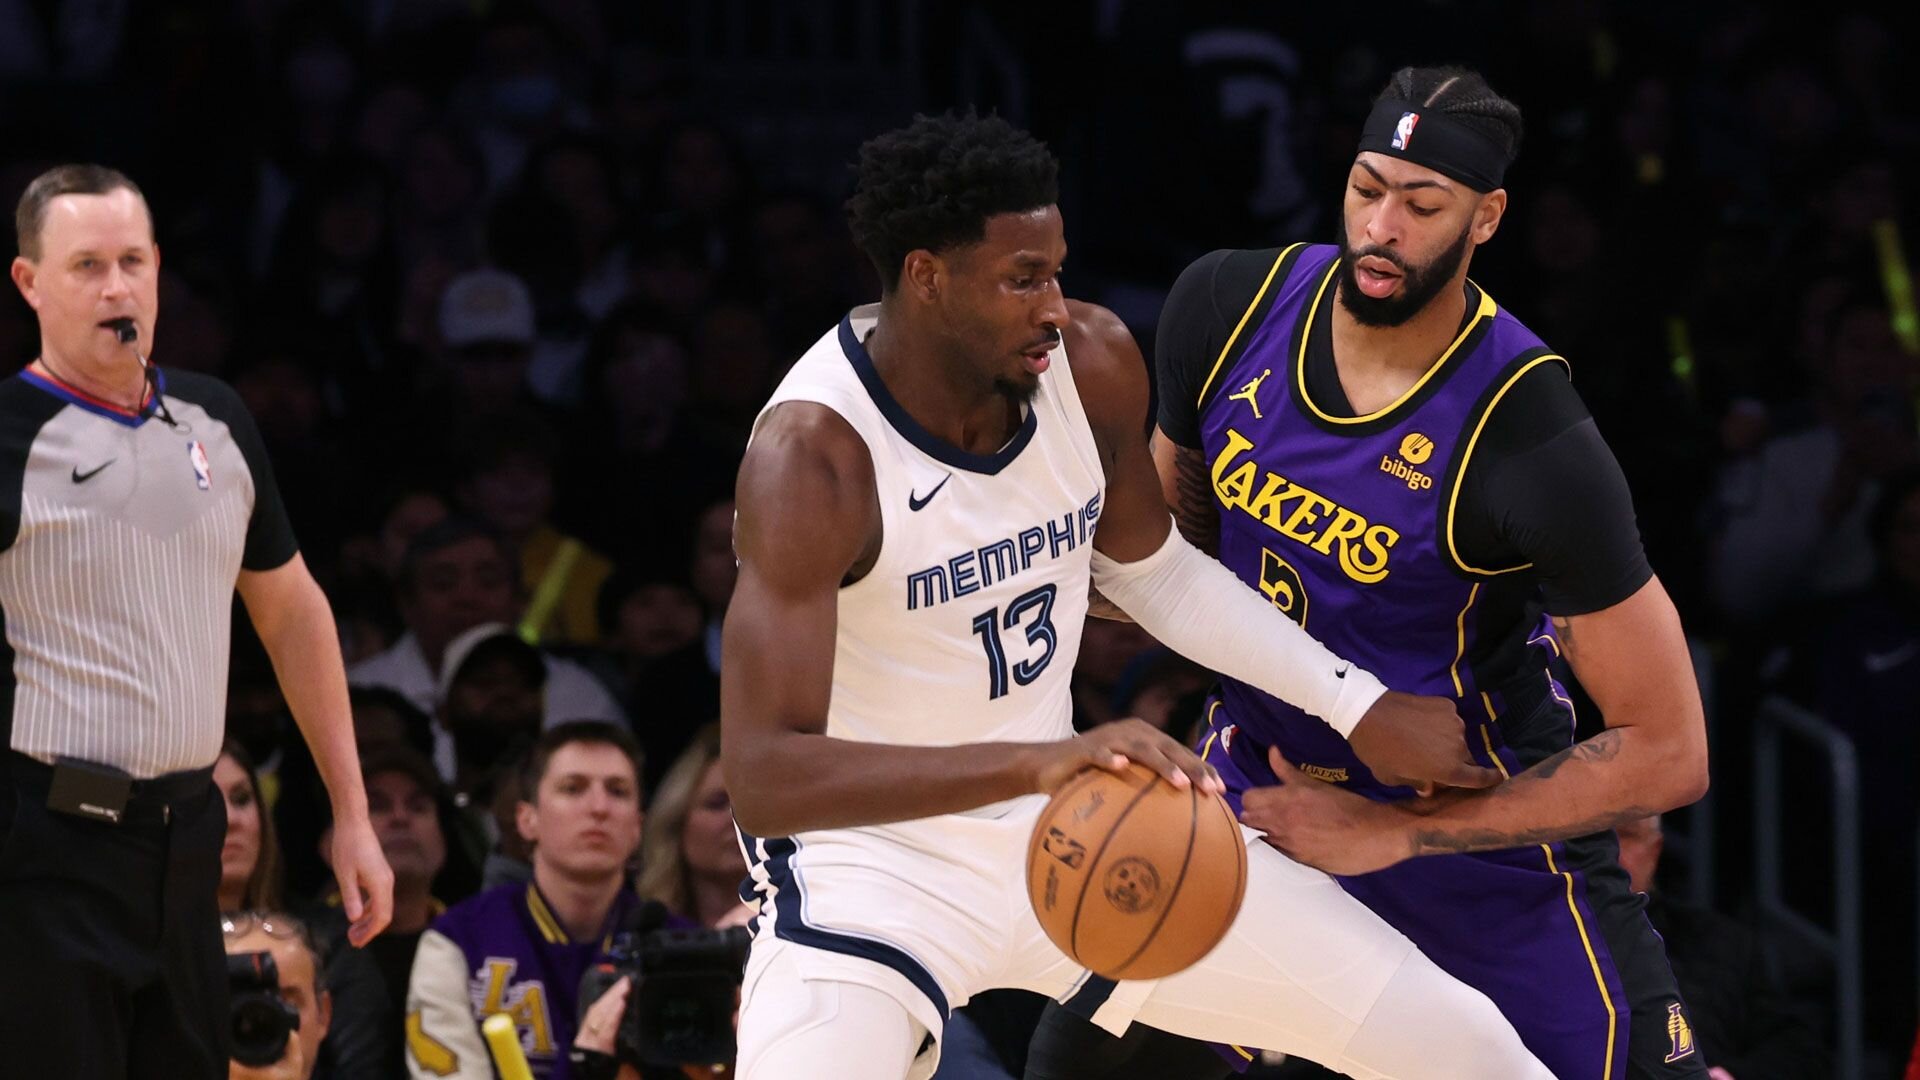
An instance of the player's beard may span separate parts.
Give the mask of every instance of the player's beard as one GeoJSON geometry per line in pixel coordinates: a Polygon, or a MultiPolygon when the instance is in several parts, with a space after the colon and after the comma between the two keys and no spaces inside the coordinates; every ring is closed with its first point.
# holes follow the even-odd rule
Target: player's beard
{"type": "Polygon", "coordinates": [[[1453,244],[1427,264],[1411,267],[1394,249],[1373,245],[1357,250],[1349,247],[1343,221],[1339,237],[1341,256],[1337,294],[1342,307],[1362,325],[1386,328],[1401,326],[1423,310],[1454,277],[1466,255],[1472,222],[1464,227],[1453,244]],[[1368,296],[1359,289],[1355,269],[1356,259],[1370,255],[1392,262],[1402,275],[1401,288],[1397,293],[1378,299],[1368,296]]]}

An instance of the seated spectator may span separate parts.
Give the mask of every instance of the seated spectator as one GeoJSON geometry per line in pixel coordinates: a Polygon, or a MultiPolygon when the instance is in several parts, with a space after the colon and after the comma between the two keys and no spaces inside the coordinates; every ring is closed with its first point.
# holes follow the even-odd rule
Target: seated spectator
{"type": "Polygon", "coordinates": [[[442,675],[441,701],[435,717],[451,748],[454,765],[453,784],[457,802],[484,804],[503,768],[535,740],[541,730],[549,672],[540,652],[522,640],[506,624],[489,622],[468,629],[448,645],[442,675]]]}
{"type": "MultiPolygon", "coordinates": [[[[1831,1075],[1830,1053],[1798,1005],[1777,987],[1753,934],[1735,919],[1671,898],[1653,888],[1663,842],[1658,814],[1619,827],[1619,864],[1629,873],[1633,890],[1648,894],[1647,916],[1662,938],[1692,1022],[1697,1047],[1714,1080],[1808,1080],[1831,1075]]],[[[1675,1054],[1685,1049],[1676,1041],[1675,1054]]]]}
{"type": "Polygon", "coordinates": [[[621,702],[636,721],[635,731],[653,771],[645,779],[651,790],[658,784],[664,769],[686,748],[697,729],[719,713],[719,682],[706,660],[700,602],[673,564],[662,560],[643,560],[633,569],[623,568],[607,580],[600,593],[598,606],[606,652],[596,666],[608,684],[617,687],[621,702]]]}
{"type": "Polygon", "coordinates": [[[281,899],[281,854],[274,827],[274,819],[265,806],[252,758],[242,746],[229,738],[215,764],[213,778],[225,801],[227,820],[226,838],[221,855],[221,883],[217,894],[222,912],[279,907],[281,899]]]}
{"type": "MultiPolygon", "coordinates": [[[[406,1075],[402,1054],[406,996],[413,960],[420,938],[432,919],[447,908],[433,893],[433,885],[447,864],[447,844],[441,822],[441,784],[428,759],[413,750],[397,744],[375,744],[363,751],[362,767],[372,825],[394,874],[393,913],[389,927],[361,950],[378,971],[386,992],[384,1000],[389,1055],[380,1076],[397,1077],[406,1075]]],[[[325,954],[342,948],[348,925],[336,889],[327,898],[325,910],[314,919],[313,931],[325,954]]],[[[320,846],[327,849],[327,836],[323,833],[320,846]]]]}
{"type": "Polygon", "coordinates": [[[532,400],[529,376],[536,340],[536,322],[532,296],[523,280],[508,271],[482,267],[462,274],[449,281],[441,297],[440,316],[441,339],[462,416],[503,417],[517,413],[532,400]]]}
{"type": "Polygon", "coordinates": [[[533,881],[494,888],[455,905],[435,920],[421,939],[411,978],[407,1007],[408,1065],[417,1079],[452,1077],[482,1079],[494,1076],[479,1022],[498,1012],[511,1017],[536,1078],[567,1080],[580,1006],[576,996],[583,973],[604,958],[609,936],[641,903],[627,882],[627,866],[639,847],[642,828],[639,748],[625,729],[602,723],[562,723],[542,734],[528,758],[517,816],[518,831],[532,844],[533,881]]]}
{"type": "Polygon", "coordinates": [[[307,1080],[316,1075],[319,1048],[331,1025],[333,1002],[319,962],[319,953],[301,922],[280,911],[248,911],[228,914],[223,921],[224,949],[229,956],[255,952],[271,955],[277,972],[280,997],[299,1012],[299,1026],[288,1040],[285,1053],[279,1061],[265,1066],[249,1066],[229,1062],[229,1080],[307,1080]]]}
{"type": "Polygon", "coordinates": [[[1860,289],[1838,302],[1825,327],[1814,426],[1767,439],[1752,456],[1729,461],[1721,470],[1714,516],[1720,532],[1710,574],[1714,597],[1724,614],[1753,621],[1779,615],[1788,605],[1829,598],[1864,585],[1873,575],[1867,517],[1885,478],[1920,459],[1912,400],[1920,368],[1902,349],[1878,289],[1860,289]]]}
{"type": "MultiPolygon", "coordinates": [[[[275,834],[274,815],[267,811],[251,759],[243,748],[230,740],[215,763],[214,778],[226,801],[228,816],[227,836],[222,852],[222,877],[218,898],[223,913],[281,908],[283,856],[275,834]]],[[[342,990],[343,1007],[322,1044],[316,1036],[316,1048],[306,1056],[306,1075],[335,1080],[379,1075],[380,1064],[394,1057],[392,1037],[380,1023],[388,1008],[378,971],[368,957],[351,948],[335,948],[322,956],[328,983],[342,990]]]]}
{"type": "MultiPolygon", "coordinates": [[[[304,741],[293,735],[280,751],[279,792],[273,803],[274,827],[280,838],[288,895],[303,897],[322,895],[330,885],[332,873],[325,859],[330,855],[322,834],[331,825],[331,802],[304,741]]],[[[380,688],[349,688],[349,700],[356,744],[364,755],[369,748],[395,742],[430,758],[434,747],[433,722],[396,691],[380,688]]],[[[470,880],[477,882],[477,863],[470,880]]]]}
{"type": "Polygon", "coordinates": [[[636,887],[642,898],[659,901],[671,911],[705,926],[744,925],[743,914],[750,914],[738,895],[747,870],[732,819],[730,803],[719,764],[720,736],[718,724],[710,723],[701,729],[662,780],[650,804],[641,849],[641,868],[636,887]]]}
{"type": "MultiPolygon", "coordinates": [[[[401,613],[408,630],[391,648],[351,667],[348,680],[355,686],[394,688],[425,713],[437,714],[444,685],[444,663],[448,645],[462,633],[488,622],[512,624],[519,616],[519,592],[511,558],[501,541],[481,524],[456,517],[430,526],[414,538],[402,563],[398,587],[401,613]]],[[[625,725],[626,718],[606,688],[579,664],[544,655],[548,674],[545,698],[545,722],[591,718],[625,725]]],[[[436,734],[435,760],[444,777],[452,779],[452,748],[443,731],[436,734]]]]}
{"type": "Polygon", "coordinates": [[[590,645],[598,643],[601,631],[596,618],[596,596],[614,567],[604,556],[553,526],[555,449],[551,434],[534,424],[503,427],[487,426],[462,468],[455,491],[464,508],[496,532],[518,556],[523,593],[532,599],[525,621],[535,622],[533,639],[548,645],[590,645]]]}

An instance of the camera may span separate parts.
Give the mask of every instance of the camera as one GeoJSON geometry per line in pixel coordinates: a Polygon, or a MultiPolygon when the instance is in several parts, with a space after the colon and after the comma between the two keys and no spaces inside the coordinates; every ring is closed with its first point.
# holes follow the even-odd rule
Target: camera
{"type": "Polygon", "coordinates": [[[582,979],[579,994],[581,1016],[622,976],[631,978],[628,1001],[616,1035],[616,1055],[622,1063],[639,1067],[713,1063],[731,1060],[735,1053],[734,1027],[735,989],[742,979],[752,932],[740,927],[721,930],[658,928],[665,918],[665,909],[649,902],[638,914],[639,929],[625,930],[614,937],[609,960],[589,969],[582,979]]]}
{"type": "Polygon", "coordinates": [[[300,1012],[281,996],[277,965],[271,953],[265,952],[227,954],[230,997],[231,1058],[240,1064],[257,1067],[273,1064],[284,1056],[290,1036],[300,1025],[300,1012]]]}

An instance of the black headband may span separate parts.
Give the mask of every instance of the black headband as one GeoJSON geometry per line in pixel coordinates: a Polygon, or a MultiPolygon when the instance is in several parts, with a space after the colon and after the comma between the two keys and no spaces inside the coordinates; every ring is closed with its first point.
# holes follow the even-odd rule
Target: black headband
{"type": "Polygon", "coordinates": [[[1362,130],[1357,150],[1383,154],[1427,167],[1483,193],[1501,188],[1509,156],[1483,135],[1437,110],[1424,108],[1405,101],[1381,100],[1375,104],[1362,130]]]}

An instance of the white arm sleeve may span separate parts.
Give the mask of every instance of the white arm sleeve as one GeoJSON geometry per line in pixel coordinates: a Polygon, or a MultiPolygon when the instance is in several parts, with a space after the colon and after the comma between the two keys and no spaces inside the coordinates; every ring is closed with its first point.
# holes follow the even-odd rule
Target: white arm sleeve
{"type": "Polygon", "coordinates": [[[1119,563],[1096,550],[1091,558],[1094,586],[1164,645],[1200,664],[1261,689],[1320,718],[1346,738],[1386,688],[1374,675],[1336,656],[1222,565],[1192,546],[1173,528],[1165,544],[1152,555],[1132,563],[1119,563]]]}
{"type": "Polygon", "coordinates": [[[413,1080],[495,1080],[492,1059],[484,1043],[468,991],[469,979],[466,956],[457,944],[436,930],[428,930],[421,936],[410,977],[405,1025],[408,1070],[413,1080]]]}

